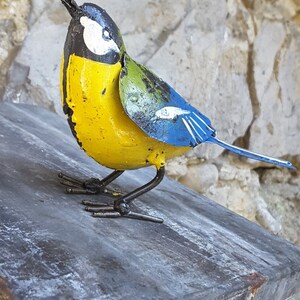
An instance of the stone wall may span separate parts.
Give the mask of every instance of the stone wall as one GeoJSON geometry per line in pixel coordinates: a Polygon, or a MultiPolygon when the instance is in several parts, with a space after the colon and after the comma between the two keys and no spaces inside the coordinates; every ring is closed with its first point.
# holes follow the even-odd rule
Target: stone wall
{"type": "Polygon", "coordinates": [[[26,35],[28,26],[27,22],[30,9],[30,4],[29,0],[0,0],[0,29],[1,27],[0,36],[0,99],[2,99],[5,88],[7,72],[8,69],[12,63],[26,35]]]}
{"type": "MultiPolygon", "coordinates": [[[[210,118],[221,139],[267,155],[290,159],[296,166],[300,167],[300,5],[298,0],[253,1],[249,0],[176,0],[150,0],[107,1],[93,0],[106,9],[120,27],[129,53],[133,58],[145,64],[170,83],[191,103],[210,118]]],[[[268,229],[272,232],[284,236],[293,242],[300,244],[300,174],[234,156],[213,145],[201,145],[183,157],[176,158],[168,164],[168,174],[181,182],[268,229]]],[[[0,0],[0,24],[5,30],[1,30],[0,49],[0,94],[5,101],[39,104],[62,115],[59,91],[59,68],[63,44],[69,20],[69,16],[59,1],[40,0],[12,1],[0,0]],[[29,32],[22,44],[27,28],[29,32]]]]}

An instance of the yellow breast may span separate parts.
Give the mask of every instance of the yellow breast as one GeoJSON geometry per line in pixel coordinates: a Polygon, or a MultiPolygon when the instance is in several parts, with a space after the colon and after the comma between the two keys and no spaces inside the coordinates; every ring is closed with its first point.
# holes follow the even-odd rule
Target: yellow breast
{"type": "Polygon", "coordinates": [[[121,68],[121,64],[109,65],[85,59],[71,54],[66,70],[62,66],[61,81],[61,88],[63,100],[73,112],[70,120],[74,126],[74,133],[78,141],[87,154],[101,164],[109,168],[121,170],[134,169],[150,165],[155,165],[158,169],[165,164],[166,159],[179,155],[189,150],[189,147],[176,147],[158,141],[146,135],[126,114],[122,106],[119,95],[119,76],[121,68]],[[63,92],[63,76],[66,75],[66,96],[63,92]]]}

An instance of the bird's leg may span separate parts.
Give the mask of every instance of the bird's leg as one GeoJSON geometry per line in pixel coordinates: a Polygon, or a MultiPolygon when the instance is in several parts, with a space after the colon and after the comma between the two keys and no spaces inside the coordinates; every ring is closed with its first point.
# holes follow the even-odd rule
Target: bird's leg
{"type": "Polygon", "coordinates": [[[151,190],[159,184],[162,180],[164,176],[165,172],[165,168],[163,167],[158,170],[156,175],[154,179],[153,179],[148,183],[137,189],[125,195],[120,197],[115,200],[113,205],[103,205],[88,201],[81,202],[86,206],[86,210],[93,213],[93,217],[104,218],[111,218],[124,217],[155,222],[162,223],[163,221],[162,219],[151,216],[133,212],[131,210],[130,203],[135,199],[145,193],[151,190]]]}
{"type": "Polygon", "coordinates": [[[106,177],[104,179],[100,180],[96,178],[91,178],[85,181],[82,181],[72,177],[66,175],[62,173],[59,173],[58,176],[61,184],[62,184],[67,187],[66,192],[70,194],[88,194],[92,195],[100,193],[110,194],[114,194],[108,191],[107,192],[106,186],[109,184],[121,175],[124,171],[118,170],[116,170],[110,174],[106,177]]]}

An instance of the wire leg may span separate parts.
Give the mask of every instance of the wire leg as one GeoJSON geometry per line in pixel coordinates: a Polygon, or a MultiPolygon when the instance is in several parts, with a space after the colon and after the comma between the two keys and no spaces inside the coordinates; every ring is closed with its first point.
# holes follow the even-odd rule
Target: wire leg
{"type": "Polygon", "coordinates": [[[157,171],[156,177],[146,184],[123,196],[122,196],[115,200],[113,205],[107,205],[99,204],[95,202],[87,201],[81,202],[86,206],[85,209],[87,211],[92,212],[93,217],[102,218],[110,218],[123,217],[155,222],[161,223],[164,221],[160,218],[156,217],[138,213],[131,211],[130,203],[135,199],[140,196],[156,187],[162,180],[164,176],[165,172],[165,168],[163,167],[157,171]]]}

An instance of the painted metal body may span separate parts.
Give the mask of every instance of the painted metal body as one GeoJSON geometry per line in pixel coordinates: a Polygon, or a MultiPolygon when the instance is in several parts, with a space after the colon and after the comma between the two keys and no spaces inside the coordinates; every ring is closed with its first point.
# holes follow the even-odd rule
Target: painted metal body
{"type": "Polygon", "coordinates": [[[179,155],[204,142],[215,143],[240,155],[290,168],[294,168],[290,162],[280,160],[254,153],[228,144],[216,138],[216,131],[212,128],[210,120],[189,104],[169,85],[145,67],[137,63],[128,56],[118,27],[103,9],[93,4],[85,4],[79,7],[73,0],[62,0],[72,16],[65,45],[63,61],[61,71],[61,87],[64,111],[67,115],[72,132],[85,152],[101,164],[113,169],[122,170],[138,168],[154,164],[158,169],[165,164],[166,159],[179,155]]]}
{"type": "Polygon", "coordinates": [[[290,162],[284,161],[261,155],[230,145],[218,139],[209,119],[185,101],[174,89],[144,66],[137,63],[127,55],[119,29],[104,9],[92,4],[88,3],[79,7],[74,0],[61,0],[72,17],[65,44],[61,70],[61,88],[63,107],[72,131],[82,149],[100,164],[116,170],[101,180],[94,178],[82,181],[64,174],[59,174],[60,182],[67,187],[67,193],[92,194],[107,193],[106,187],[121,175],[125,170],[139,168],[153,165],[157,168],[156,176],[149,182],[124,195],[110,195],[116,198],[112,205],[102,204],[84,200],[85,209],[92,213],[94,217],[107,218],[126,217],[162,223],[163,219],[131,211],[130,205],[133,200],[156,187],[164,177],[166,160],[175,156],[179,155],[204,142],[211,142],[244,156],[290,168],[294,168],[290,162]]]}
{"type": "Polygon", "coordinates": [[[82,148],[86,151],[86,153],[102,165],[114,169],[122,170],[138,168],[149,165],[155,165],[158,169],[165,164],[165,160],[185,152],[190,148],[184,147],[176,147],[161,142],[152,138],[142,131],[128,116],[125,112],[120,100],[118,84],[121,68],[121,64],[117,63],[113,65],[91,61],[73,54],[68,57],[67,69],[63,70],[62,77],[66,77],[66,95],[62,98],[68,110],[69,114],[68,118],[74,134],[82,148]]]}

